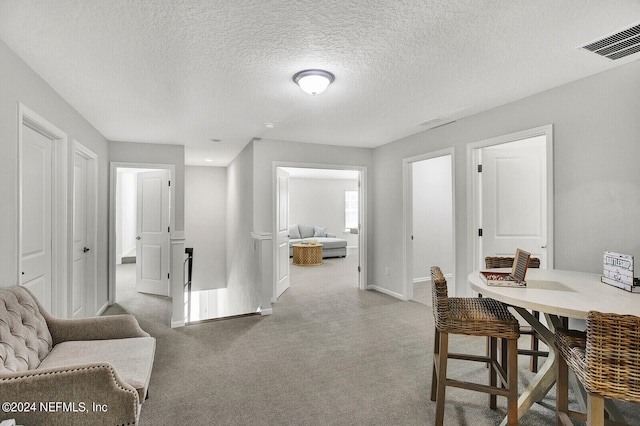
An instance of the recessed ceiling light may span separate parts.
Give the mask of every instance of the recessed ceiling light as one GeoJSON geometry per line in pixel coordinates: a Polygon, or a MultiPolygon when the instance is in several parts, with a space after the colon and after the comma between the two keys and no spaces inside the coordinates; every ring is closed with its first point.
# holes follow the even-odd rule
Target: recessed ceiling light
{"type": "Polygon", "coordinates": [[[213,160],[208,158],[207,158],[203,161],[208,162],[213,162],[213,160]]]}
{"type": "Polygon", "coordinates": [[[301,89],[307,93],[315,96],[325,91],[329,85],[331,83],[335,80],[335,76],[330,72],[318,69],[307,69],[294,74],[293,79],[295,83],[299,85],[301,89]]]}
{"type": "Polygon", "coordinates": [[[209,139],[209,140],[214,143],[218,143],[222,142],[221,139],[218,139],[213,138],[209,139]]]}
{"type": "Polygon", "coordinates": [[[275,124],[270,122],[265,122],[264,124],[265,128],[269,129],[273,129],[275,126],[275,124]]]}

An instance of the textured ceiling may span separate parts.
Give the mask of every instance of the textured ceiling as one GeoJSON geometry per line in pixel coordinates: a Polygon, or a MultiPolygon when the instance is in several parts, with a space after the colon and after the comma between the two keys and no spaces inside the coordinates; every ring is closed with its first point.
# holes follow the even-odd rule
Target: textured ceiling
{"type": "Polygon", "coordinates": [[[425,130],[419,124],[437,117],[457,119],[638,59],[638,54],[613,62],[576,47],[640,21],[640,2],[636,0],[500,0],[383,0],[358,1],[258,0],[213,1],[209,0],[138,1],[124,0],[0,0],[0,38],[109,140],[185,144],[187,165],[227,165],[253,137],[348,146],[373,147],[425,130]],[[324,94],[313,97],[302,92],[292,81],[292,74],[306,68],[324,68],[335,74],[336,80],[324,94]],[[265,129],[264,122],[275,123],[274,129],[265,129]]]}

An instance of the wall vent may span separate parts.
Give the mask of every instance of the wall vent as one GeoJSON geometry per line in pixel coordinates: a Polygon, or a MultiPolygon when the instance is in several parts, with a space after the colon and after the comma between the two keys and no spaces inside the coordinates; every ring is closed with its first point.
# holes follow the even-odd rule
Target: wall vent
{"type": "Polygon", "coordinates": [[[636,24],[632,26],[600,39],[583,46],[582,48],[612,60],[616,60],[640,52],[640,24],[636,24]]]}
{"type": "Polygon", "coordinates": [[[438,117],[434,117],[436,118],[431,119],[420,124],[420,126],[425,127],[428,129],[432,129],[448,124],[452,123],[455,121],[448,118],[438,117]]]}

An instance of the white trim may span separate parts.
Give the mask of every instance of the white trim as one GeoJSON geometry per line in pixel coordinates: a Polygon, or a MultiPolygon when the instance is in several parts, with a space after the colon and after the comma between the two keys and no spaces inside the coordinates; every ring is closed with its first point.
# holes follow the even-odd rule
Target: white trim
{"type": "MultiPolygon", "coordinates": [[[[420,161],[447,156],[451,156],[452,208],[452,271],[456,271],[456,225],[455,221],[456,215],[456,211],[455,152],[455,147],[448,148],[419,155],[406,158],[402,160],[403,168],[403,207],[404,213],[403,218],[403,241],[404,239],[402,258],[403,256],[403,293],[400,298],[405,301],[413,299],[413,283],[415,282],[413,278],[413,244],[411,238],[413,229],[412,170],[413,163],[420,161]]],[[[450,288],[456,288],[453,282],[450,288]]]]}
{"type": "Polygon", "coordinates": [[[72,224],[68,209],[67,196],[69,188],[68,169],[70,153],[67,134],[44,118],[23,104],[18,101],[18,141],[18,187],[17,220],[18,224],[16,233],[17,245],[17,273],[16,282],[21,283],[22,263],[22,189],[23,185],[22,178],[23,134],[22,127],[25,125],[52,140],[52,207],[51,227],[52,247],[52,262],[51,269],[52,289],[51,302],[53,315],[65,318],[67,313],[68,273],[71,267],[72,249],[68,242],[72,240],[72,224]]]}
{"type": "MultiPolygon", "coordinates": [[[[117,169],[122,168],[149,169],[160,169],[169,170],[171,183],[170,208],[171,209],[170,220],[171,238],[175,232],[175,185],[176,173],[174,164],[147,163],[133,162],[110,162],[109,187],[109,254],[108,258],[109,266],[109,298],[109,305],[113,305],[116,301],[116,282],[115,278],[116,262],[116,228],[115,220],[116,214],[116,201],[117,169]]],[[[175,276],[171,267],[171,260],[169,260],[169,272],[171,277],[175,276]]]]}
{"type": "MultiPolygon", "coordinates": [[[[274,213],[272,223],[273,234],[277,234],[276,214],[275,209],[277,204],[276,200],[277,176],[277,169],[289,167],[296,168],[328,169],[335,170],[352,170],[360,172],[359,199],[359,213],[360,229],[358,234],[359,262],[360,270],[359,277],[358,288],[364,290],[368,288],[367,283],[367,215],[368,208],[367,203],[367,167],[363,166],[328,164],[322,164],[295,162],[288,162],[274,161],[272,164],[272,196],[274,213]]],[[[277,264],[278,260],[277,239],[274,239],[273,274],[273,282],[275,287],[277,280],[277,264]]]]}
{"type": "MultiPolygon", "coordinates": [[[[430,276],[426,277],[422,277],[414,279],[414,283],[424,283],[422,282],[430,283],[432,280],[430,276]]],[[[453,277],[453,273],[447,273],[442,275],[448,280],[452,279],[453,277]]]]}
{"type": "Polygon", "coordinates": [[[542,126],[467,144],[466,151],[467,197],[467,228],[473,237],[467,239],[467,252],[468,256],[467,270],[471,271],[479,269],[484,266],[479,251],[479,236],[473,231],[479,229],[479,214],[478,173],[473,172],[479,163],[478,155],[480,150],[487,147],[516,141],[544,135],[546,139],[547,203],[547,267],[552,270],[554,266],[554,209],[553,150],[553,123],[542,126]]]}
{"type": "Polygon", "coordinates": [[[379,286],[377,285],[368,285],[366,290],[373,290],[393,297],[399,299],[404,300],[404,298],[402,294],[395,292],[379,286]]]}
{"type": "Polygon", "coordinates": [[[171,328],[175,328],[184,327],[185,325],[185,321],[183,320],[174,320],[172,319],[170,324],[171,328]]]}
{"type": "Polygon", "coordinates": [[[170,238],[170,254],[169,259],[170,267],[169,294],[172,299],[172,313],[171,328],[181,327],[186,324],[186,317],[184,293],[185,279],[184,273],[185,255],[185,233],[182,231],[172,231],[170,238]]]}
{"type": "Polygon", "coordinates": [[[275,303],[273,295],[274,294],[272,278],[273,274],[271,268],[273,268],[272,260],[273,256],[272,251],[274,246],[271,242],[273,239],[273,234],[264,232],[251,232],[254,246],[254,251],[258,250],[258,256],[259,282],[257,286],[261,302],[258,311],[262,315],[271,315],[273,312],[271,304],[275,303]]]}
{"type": "Polygon", "coordinates": [[[100,316],[105,312],[109,305],[108,303],[105,303],[97,310],[96,315],[96,316],[100,316]]]}
{"type": "MultiPolygon", "coordinates": [[[[78,154],[87,160],[87,194],[90,198],[87,199],[87,210],[86,214],[87,226],[90,231],[87,235],[87,245],[90,249],[89,254],[90,258],[88,262],[89,270],[87,273],[91,278],[89,284],[92,284],[93,300],[90,306],[84,306],[91,311],[85,310],[85,316],[89,317],[96,314],[97,306],[98,278],[97,274],[98,244],[97,229],[98,225],[98,221],[97,217],[98,213],[98,155],[75,139],[73,139],[74,150],[74,154],[78,154]]],[[[68,315],[70,318],[72,314],[72,296],[71,291],[73,284],[73,273],[71,273],[69,278],[68,315]]],[[[71,192],[75,198],[75,177],[72,183],[73,188],[71,192]]],[[[71,214],[74,215],[75,211],[72,210],[71,214]]],[[[73,262],[73,256],[71,256],[71,262],[73,262]]]]}
{"type": "Polygon", "coordinates": [[[260,240],[272,240],[273,238],[273,234],[264,232],[260,233],[256,232],[251,232],[251,235],[253,239],[260,240]]]}

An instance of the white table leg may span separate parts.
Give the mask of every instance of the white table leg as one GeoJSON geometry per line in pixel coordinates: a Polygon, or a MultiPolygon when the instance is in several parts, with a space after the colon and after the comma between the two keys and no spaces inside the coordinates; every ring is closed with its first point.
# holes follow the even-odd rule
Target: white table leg
{"type": "MultiPolygon", "coordinates": [[[[537,319],[526,309],[513,306],[511,307],[523,317],[539,335],[540,339],[549,347],[549,355],[534,377],[529,383],[527,387],[518,399],[518,418],[521,418],[528,409],[535,403],[543,399],[544,397],[555,383],[557,356],[555,344],[555,337],[554,333],[537,319]]],[[[545,318],[553,329],[560,324],[560,319],[556,316],[545,314],[545,318]]],[[[501,426],[507,424],[507,417],[501,422],[501,426]]]]}
{"type": "MultiPolygon", "coordinates": [[[[542,400],[555,383],[556,379],[556,369],[558,353],[555,344],[555,336],[554,332],[561,324],[560,318],[554,315],[544,314],[550,329],[545,326],[526,309],[514,306],[510,306],[524,318],[538,334],[540,338],[547,346],[549,351],[549,355],[544,363],[518,399],[518,418],[521,418],[528,409],[534,404],[542,400]]],[[[583,388],[573,374],[570,374],[570,385],[574,392],[583,410],[586,408],[586,399],[583,388]]],[[[618,409],[612,401],[606,399],[605,407],[611,416],[612,420],[624,422],[624,418],[618,409]]],[[[505,426],[507,422],[506,416],[501,423],[501,426],[505,426]]]]}

